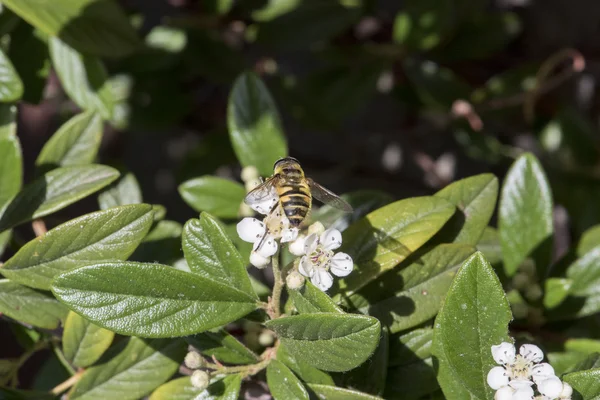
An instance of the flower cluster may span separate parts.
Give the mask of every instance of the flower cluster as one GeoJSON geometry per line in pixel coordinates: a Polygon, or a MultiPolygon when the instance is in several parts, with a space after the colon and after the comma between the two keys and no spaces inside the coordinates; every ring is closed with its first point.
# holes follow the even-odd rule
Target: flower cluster
{"type": "Polygon", "coordinates": [[[280,200],[274,188],[269,195],[261,201],[250,206],[255,211],[266,216],[261,220],[248,216],[238,223],[237,228],[238,234],[242,240],[253,244],[253,249],[250,256],[250,263],[258,268],[265,268],[270,262],[271,257],[277,253],[278,247],[277,241],[284,243],[290,243],[289,249],[292,254],[301,258],[295,270],[290,272],[294,287],[302,286],[303,282],[298,273],[305,277],[310,278],[312,283],[322,291],[328,290],[333,284],[333,275],[340,277],[346,276],[353,270],[353,261],[349,255],[341,252],[336,253],[333,251],[342,245],[342,237],[340,231],[332,228],[327,230],[319,223],[315,223],[309,228],[307,236],[299,234],[299,229],[291,225],[279,201],[280,200]]]}
{"type": "Polygon", "coordinates": [[[570,400],[573,390],[569,384],[560,380],[555,374],[552,366],[547,363],[541,363],[544,356],[542,350],[535,345],[525,344],[520,347],[519,354],[516,354],[515,346],[510,343],[505,342],[492,346],[492,355],[495,361],[501,365],[491,369],[487,376],[487,384],[496,391],[495,400],[528,400],[536,398],[546,400],[558,399],[563,400],[570,400]],[[535,397],[534,386],[535,384],[540,396],[535,397]]]}

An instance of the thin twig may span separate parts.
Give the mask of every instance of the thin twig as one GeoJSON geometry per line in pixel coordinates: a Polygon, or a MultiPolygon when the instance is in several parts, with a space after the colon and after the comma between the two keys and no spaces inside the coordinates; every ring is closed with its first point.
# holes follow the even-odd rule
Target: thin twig
{"type": "Polygon", "coordinates": [[[36,236],[37,237],[41,236],[47,233],[47,228],[44,221],[41,219],[37,219],[32,222],[32,228],[36,236]]]}
{"type": "Polygon", "coordinates": [[[60,384],[53,388],[50,392],[54,395],[58,395],[67,390],[77,383],[78,382],[85,371],[85,370],[82,369],[72,376],[60,384]]]}
{"type": "Polygon", "coordinates": [[[272,295],[269,299],[269,307],[267,311],[272,320],[280,316],[280,301],[283,285],[283,281],[279,267],[279,251],[272,257],[272,267],[274,279],[274,284],[273,288],[272,295]]]}

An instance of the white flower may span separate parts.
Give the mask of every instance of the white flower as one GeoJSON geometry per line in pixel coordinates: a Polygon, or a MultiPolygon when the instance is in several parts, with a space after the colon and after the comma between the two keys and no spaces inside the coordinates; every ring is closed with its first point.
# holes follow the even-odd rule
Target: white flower
{"type": "Polygon", "coordinates": [[[520,347],[519,353],[526,359],[532,362],[537,363],[543,360],[543,353],[541,349],[537,346],[530,344],[525,344],[520,347]]]}
{"type": "Polygon", "coordinates": [[[537,385],[538,391],[543,395],[551,399],[555,399],[562,395],[563,387],[563,383],[557,376],[553,376],[541,381],[537,385]]]}
{"type": "Polygon", "coordinates": [[[560,399],[570,399],[573,393],[573,389],[571,385],[566,382],[563,382],[563,387],[562,391],[560,395],[560,399]]]}
{"type": "Polygon", "coordinates": [[[492,368],[489,372],[487,376],[487,383],[492,389],[497,390],[509,384],[509,379],[508,375],[506,371],[503,367],[498,366],[492,368]]]}
{"type": "Polygon", "coordinates": [[[555,372],[553,367],[547,363],[541,363],[532,367],[531,372],[533,381],[537,384],[543,380],[555,376],[555,372]]]}
{"type": "Polygon", "coordinates": [[[515,348],[513,344],[504,342],[499,345],[492,345],[492,355],[494,359],[498,364],[503,365],[514,362],[516,354],[515,348]]]}
{"type": "Polygon", "coordinates": [[[325,231],[319,236],[313,233],[306,238],[304,245],[304,255],[300,261],[299,268],[299,272],[303,275],[310,278],[312,283],[324,292],[331,287],[333,283],[333,278],[331,274],[341,277],[346,276],[352,272],[353,266],[353,262],[349,255],[341,252],[337,253],[333,251],[341,246],[342,240],[341,233],[335,229],[330,229],[325,231]]]}

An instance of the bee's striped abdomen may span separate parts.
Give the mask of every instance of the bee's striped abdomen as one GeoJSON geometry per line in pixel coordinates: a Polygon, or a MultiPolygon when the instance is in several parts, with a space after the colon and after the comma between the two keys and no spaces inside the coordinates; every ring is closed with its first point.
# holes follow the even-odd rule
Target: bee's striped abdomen
{"type": "Polygon", "coordinates": [[[295,227],[299,226],[306,216],[311,206],[311,202],[312,200],[309,187],[303,182],[301,181],[297,183],[289,183],[280,187],[279,189],[281,205],[291,225],[295,227]]]}

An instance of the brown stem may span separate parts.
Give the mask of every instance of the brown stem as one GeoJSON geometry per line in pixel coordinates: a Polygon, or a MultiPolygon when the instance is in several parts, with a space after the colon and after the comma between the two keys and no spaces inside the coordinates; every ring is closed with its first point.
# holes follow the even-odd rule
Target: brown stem
{"type": "Polygon", "coordinates": [[[77,373],[66,380],[52,389],[50,392],[54,395],[58,395],[67,390],[79,381],[79,380],[85,371],[85,370],[81,369],[77,373]]]}

